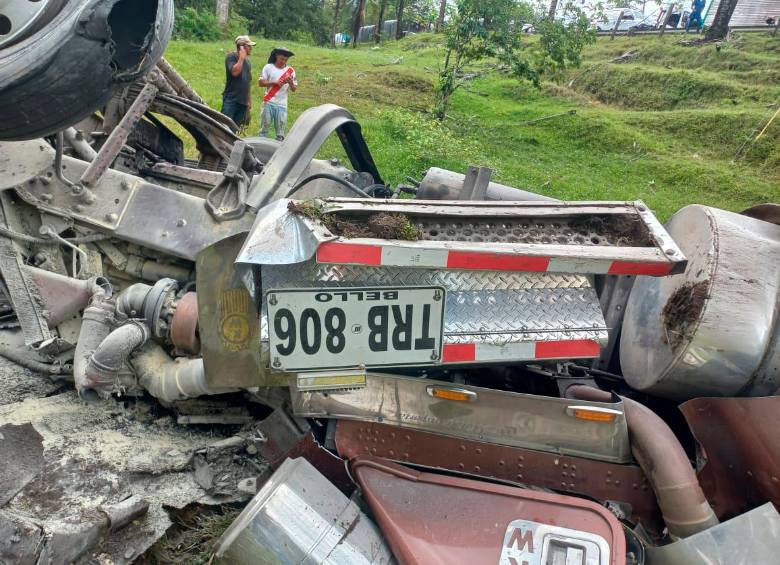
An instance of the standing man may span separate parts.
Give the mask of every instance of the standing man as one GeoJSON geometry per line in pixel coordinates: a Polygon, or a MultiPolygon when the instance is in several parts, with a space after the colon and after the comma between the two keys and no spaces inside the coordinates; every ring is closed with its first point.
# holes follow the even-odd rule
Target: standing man
{"type": "Polygon", "coordinates": [[[248,58],[253,48],[256,44],[246,35],[235,37],[236,51],[228,54],[225,59],[226,81],[223,93],[222,113],[231,118],[238,128],[242,127],[250,116],[249,111],[251,107],[251,85],[252,81],[251,70],[251,64],[248,58]]]}
{"type": "Polygon", "coordinates": [[[295,92],[298,85],[295,72],[292,67],[287,65],[288,58],[295,54],[284,48],[274,48],[271,53],[268,62],[264,67],[258,82],[259,86],[266,88],[261,116],[261,124],[260,137],[268,137],[269,128],[273,123],[276,139],[280,141],[284,139],[287,114],[288,96],[289,91],[295,92]]]}
{"type": "Polygon", "coordinates": [[[706,4],[705,0],[693,0],[691,7],[692,11],[689,17],[686,27],[686,33],[690,30],[691,26],[695,23],[697,32],[700,32],[702,27],[703,27],[702,14],[706,4]]]}

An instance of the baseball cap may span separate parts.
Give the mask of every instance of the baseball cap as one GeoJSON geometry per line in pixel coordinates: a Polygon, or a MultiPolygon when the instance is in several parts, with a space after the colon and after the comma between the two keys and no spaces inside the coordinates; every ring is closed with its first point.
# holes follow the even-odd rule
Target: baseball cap
{"type": "Polygon", "coordinates": [[[236,36],[235,43],[237,45],[242,45],[255,46],[256,42],[252,41],[250,37],[246,35],[241,35],[237,37],[236,36]]]}

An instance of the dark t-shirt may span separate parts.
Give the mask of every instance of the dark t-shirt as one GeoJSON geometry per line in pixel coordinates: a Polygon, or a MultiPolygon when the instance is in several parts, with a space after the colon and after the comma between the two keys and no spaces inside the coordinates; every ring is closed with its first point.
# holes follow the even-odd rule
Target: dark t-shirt
{"type": "Polygon", "coordinates": [[[231,69],[238,61],[238,54],[234,52],[228,54],[225,59],[226,81],[223,97],[240,104],[247,105],[249,100],[252,79],[251,72],[251,64],[247,57],[244,61],[241,74],[235,78],[231,73],[231,69]]]}

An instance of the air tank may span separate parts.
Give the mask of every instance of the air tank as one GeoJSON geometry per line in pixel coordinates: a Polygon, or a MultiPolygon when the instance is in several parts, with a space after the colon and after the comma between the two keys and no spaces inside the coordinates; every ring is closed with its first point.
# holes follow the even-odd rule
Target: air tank
{"type": "Polygon", "coordinates": [[[689,260],[684,274],[664,278],[638,277],[630,294],[625,313],[620,344],[620,361],[625,380],[632,388],[678,401],[701,396],[760,396],[774,394],[780,386],[780,309],[778,304],[780,283],[780,226],[727,211],[699,205],[690,205],[677,212],[665,227],[689,260]]]}

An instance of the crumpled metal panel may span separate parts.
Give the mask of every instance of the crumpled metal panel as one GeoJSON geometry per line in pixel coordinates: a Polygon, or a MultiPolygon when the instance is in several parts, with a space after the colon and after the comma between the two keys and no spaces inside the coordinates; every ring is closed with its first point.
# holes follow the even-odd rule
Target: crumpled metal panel
{"type": "Polygon", "coordinates": [[[769,500],[780,507],[780,436],[777,432],[780,427],[780,396],[757,398],[699,398],[683,403],[681,409],[692,432],[700,447],[699,480],[708,499],[719,518],[735,516],[769,500]]]}
{"type": "Polygon", "coordinates": [[[770,502],[760,507],[699,533],[665,546],[648,548],[647,558],[650,565],[699,565],[705,563],[709,565],[753,565],[777,563],[780,552],[780,515],[770,502]]]}
{"type": "MultiPolygon", "coordinates": [[[[441,286],[447,289],[444,330],[444,343],[485,343],[498,345],[516,342],[558,340],[590,339],[602,343],[608,340],[607,329],[596,293],[587,277],[582,275],[511,272],[444,270],[322,264],[312,260],[289,265],[263,265],[260,270],[264,304],[268,289],[328,288],[379,286],[441,286]]],[[[263,306],[261,333],[263,340],[268,340],[267,319],[263,306]]]]}

